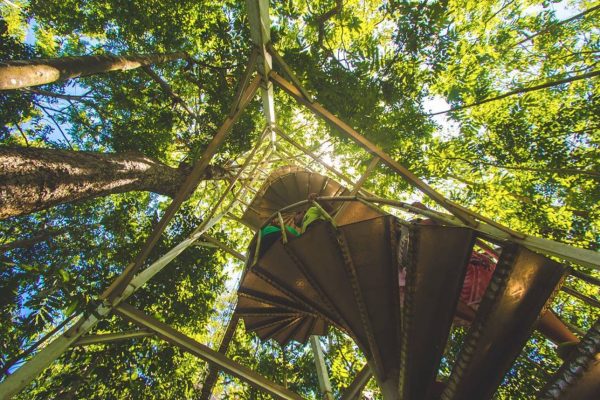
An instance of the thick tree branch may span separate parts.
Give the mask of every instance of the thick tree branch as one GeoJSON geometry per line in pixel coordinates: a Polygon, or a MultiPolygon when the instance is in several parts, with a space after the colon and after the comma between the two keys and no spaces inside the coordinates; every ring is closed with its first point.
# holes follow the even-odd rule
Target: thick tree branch
{"type": "Polygon", "coordinates": [[[19,248],[29,248],[34,245],[38,243],[44,242],[51,238],[60,235],[66,231],[65,227],[61,229],[53,230],[46,230],[41,233],[31,237],[31,238],[17,240],[1,245],[0,246],[0,253],[2,253],[19,248]]]}
{"type": "Polygon", "coordinates": [[[172,99],[173,103],[178,104],[193,118],[197,118],[196,114],[190,109],[182,98],[174,92],[168,83],[163,79],[155,72],[154,72],[150,66],[145,66],[141,68],[157,83],[158,83],[162,90],[172,99]]]}
{"type": "Polygon", "coordinates": [[[104,55],[92,56],[67,57],[48,59],[20,60],[9,61],[0,63],[0,90],[17,89],[85,76],[113,71],[134,69],[143,66],[180,59],[185,59],[189,56],[184,51],[175,53],[121,56],[104,55]]]}
{"type": "Polygon", "coordinates": [[[332,18],[340,13],[343,9],[343,0],[336,0],[335,6],[331,9],[315,17],[315,22],[317,26],[318,32],[318,46],[321,47],[324,39],[325,31],[325,23],[332,18]]]}
{"type": "MultiPolygon", "coordinates": [[[[158,161],[137,153],[111,153],[111,154],[25,147],[0,147],[0,219],[26,214],[68,202],[84,200],[112,194],[133,191],[148,191],[172,197],[177,192],[192,168],[184,164],[178,168],[172,168],[158,161]]],[[[228,171],[221,167],[211,165],[204,174],[203,179],[227,179],[228,171]]]]}
{"type": "Polygon", "coordinates": [[[600,9],[600,5],[596,5],[572,17],[549,25],[537,32],[529,36],[510,47],[514,48],[521,45],[533,39],[538,36],[550,31],[562,25],[573,21],[579,19],[588,14],[600,9]]]}
{"type": "Polygon", "coordinates": [[[87,95],[89,92],[84,95],[70,95],[59,93],[57,93],[45,90],[28,88],[23,89],[23,91],[44,96],[61,99],[65,100],[84,101],[88,99],[87,95]]]}
{"type": "Polygon", "coordinates": [[[473,166],[477,166],[484,165],[504,169],[528,171],[546,173],[555,173],[563,175],[584,175],[592,177],[594,179],[600,179],[600,172],[591,171],[572,168],[539,168],[523,166],[504,165],[478,160],[474,161],[459,157],[440,157],[446,160],[462,161],[463,162],[473,166]]]}
{"type": "Polygon", "coordinates": [[[600,75],[600,70],[596,70],[588,73],[558,80],[546,82],[546,83],[530,87],[517,89],[497,96],[462,106],[453,107],[448,110],[426,114],[429,116],[433,116],[469,108],[505,98],[517,94],[526,93],[539,90],[556,86],[563,84],[594,77],[600,75]]]}

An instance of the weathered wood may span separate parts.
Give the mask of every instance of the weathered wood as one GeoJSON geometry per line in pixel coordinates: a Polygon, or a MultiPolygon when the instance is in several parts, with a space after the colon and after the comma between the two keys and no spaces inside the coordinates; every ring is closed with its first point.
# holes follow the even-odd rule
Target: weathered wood
{"type": "Polygon", "coordinates": [[[134,330],[130,331],[114,333],[91,335],[81,337],[78,341],[73,344],[73,346],[85,346],[89,345],[109,343],[131,339],[138,338],[142,338],[155,335],[151,332],[146,330],[134,330]]]}
{"type": "Polygon", "coordinates": [[[312,103],[314,100],[312,96],[307,92],[297,77],[292,70],[288,65],[283,58],[275,49],[270,42],[265,46],[269,52],[273,57],[277,63],[283,70],[285,73],[292,81],[301,92],[306,99],[307,100],[312,103]]]}
{"type": "Polygon", "coordinates": [[[230,109],[229,115],[231,116],[235,114],[239,107],[245,88],[246,88],[255,69],[258,56],[258,49],[253,49],[247,62],[245,70],[240,81],[230,109]]]}
{"type": "Polygon", "coordinates": [[[366,364],[358,373],[348,388],[344,392],[340,400],[357,400],[359,399],[363,389],[371,378],[372,374],[369,366],[366,364]]]}
{"type": "MultiPolygon", "coordinates": [[[[272,68],[272,59],[271,54],[267,51],[266,46],[271,40],[270,31],[271,26],[269,14],[269,0],[247,0],[246,3],[252,41],[258,50],[257,66],[257,70],[264,80],[264,86],[261,90],[263,105],[263,110],[268,126],[272,128],[275,126],[276,120],[274,103],[273,86],[268,78],[272,68]]],[[[274,135],[272,131],[271,139],[274,140],[274,135]]]]}
{"type": "MultiPolygon", "coordinates": [[[[219,353],[226,355],[227,351],[232,340],[238,325],[239,319],[238,315],[234,313],[231,318],[227,326],[227,328],[218,349],[219,353]]],[[[200,400],[210,400],[215,383],[217,379],[219,370],[213,366],[209,365],[208,373],[202,386],[202,390],[200,396],[200,400]]]]}

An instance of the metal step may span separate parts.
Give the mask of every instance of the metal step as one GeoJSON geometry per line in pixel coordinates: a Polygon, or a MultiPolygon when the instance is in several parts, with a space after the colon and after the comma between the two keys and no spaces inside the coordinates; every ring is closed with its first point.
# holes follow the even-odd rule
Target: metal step
{"type": "Polygon", "coordinates": [[[447,386],[442,395],[442,400],[461,399],[479,399],[483,400],[491,398],[507,372],[523,348],[532,331],[536,321],[563,280],[566,271],[565,267],[545,257],[517,245],[508,245],[503,250],[495,271],[455,364],[447,386]]]}
{"type": "Polygon", "coordinates": [[[311,323],[312,318],[306,317],[302,317],[293,322],[293,323],[283,327],[279,330],[271,334],[270,337],[276,341],[282,346],[284,346],[292,340],[296,340],[297,335],[300,329],[304,327],[306,323],[311,323]]]}
{"type": "Polygon", "coordinates": [[[404,400],[420,400],[432,398],[430,391],[435,379],[447,340],[462,287],[467,265],[471,255],[475,237],[474,233],[471,229],[463,228],[427,225],[412,225],[401,229],[402,246],[399,250],[400,268],[406,270],[406,288],[402,310],[402,342],[400,356],[399,392],[404,400]]]}
{"type": "Polygon", "coordinates": [[[398,267],[396,261],[395,252],[397,239],[395,219],[389,215],[346,225],[340,227],[339,245],[343,253],[347,253],[348,260],[347,265],[348,278],[353,284],[354,294],[360,307],[356,311],[360,313],[364,328],[368,338],[371,342],[368,356],[371,360],[379,379],[387,380],[390,374],[397,378],[400,339],[399,335],[400,331],[399,320],[400,315],[398,281],[398,267]]]}
{"type": "Polygon", "coordinates": [[[295,255],[290,243],[300,240],[302,238],[295,238],[286,245],[280,242],[275,243],[263,256],[253,268],[252,272],[294,298],[298,303],[302,303],[325,319],[335,321],[336,314],[329,300],[322,292],[321,288],[312,276],[308,275],[308,271],[306,267],[295,255]]]}
{"type": "Polygon", "coordinates": [[[556,399],[567,400],[596,400],[600,399],[600,318],[587,333],[569,358],[553,376],[550,380],[540,392],[538,399],[543,400],[552,400],[556,399]]]}
{"type": "Polygon", "coordinates": [[[257,330],[256,333],[264,340],[273,339],[277,341],[282,346],[286,344],[285,339],[291,337],[295,331],[301,326],[303,319],[302,317],[298,317],[293,319],[289,320],[284,323],[272,327],[272,329],[265,329],[257,330]]]}
{"type": "Polygon", "coordinates": [[[296,240],[290,241],[287,245],[302,265],[306,266],[307,272],[317,283],[324,296],[331,304],[336,313],[336,318],[333,322],[340,327],[346,330],[348,334],[354,338],[357,344],[364,352],[368,354],[369,348],[366,331],[360,316],[357,310],[359,306],[355,297],[353,288],[348,276],[345,260],[339,247],[335,230],[331,224],[324,222],[316,224],[296,240]]]}

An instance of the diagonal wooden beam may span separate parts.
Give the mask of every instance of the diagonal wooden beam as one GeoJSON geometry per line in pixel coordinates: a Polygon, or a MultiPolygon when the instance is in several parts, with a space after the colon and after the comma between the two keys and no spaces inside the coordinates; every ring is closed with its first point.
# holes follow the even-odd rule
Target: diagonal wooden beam
{"type": "Polygon", "coordinates": [[[127,304],[123,303],[116,307],[116,312],[125,318],[144,328],[150,329],[167,342],[171,343],[217,367],[259,389],[278,398],[299,400],[302,399],[299,395],[267,379],[246,367],[228,358],[224,355],[211,349],[207,346],[200,343],[178,331],[168,325],[149,316],[127,304]]]}
{"type": "Polygon", "coordinates": [[[247,261],[246,260],[246,257],[242,254],[235,250],[229,247],[220,241],[208,235],[204,235],[203,234],[202,239],[220,249],[233,256],[239,260],[243,262],[247,261]]]}
{"type": "Polygon", "coordinates": [[[297,87],[301,92],[306,99],[307,100],[312,103],[314,100],[312,96],[307,92],[301,84],[299,80],[292,70],[288,65],[283,58],[275,49],[270,42],[265,46],[269,52],[288,77],[297,87]]]}
{"type": "Polygon", "coordinates": [[[357,400],[359,399],[363,389],[371,378],[372,374],[369,366],[366,364],[358,373],[348,388],[346,389],[341,398],[341,400],[357,400]]]}
{"type": "MultiPolygon", "coordinates": [[[[233,338],[239,322],[239,316],[234,312],[229,322],[227,328],[219,346],[218,352],[225,355],[233,338]]],[[[209,366],[207,375],[202,385],[202,390],[200,396],[200,400],[210,400],[214,386],[216,382],[219,370],[213,366],[209,366]]]]}
{"type": "Polygon", "coordinates": [[[256,76],[246,89],[239,110],[232,116],[228,116],[225,121],[218,130],[200,159],[196,163],[177,194],[174,198],[133,263],[128,265],[121,276],[101,295],[103,299],[109,298],[113,299],[120,294],[143,264],[156,244],[169,223],[182,204],[189,196],[197,185],[205,170],[220,146],[224,141],[233,124],[237,121],[248,104],[256,92],[260,83],[260,77],[256,76]]]}
{"type": "Polygon", "coordinates": [[[473,217],[446,198],[394,159],[347,124],[334,115],[317,102],[312,103],[305,99],[300,90],[294,85],[286,80],[275,72],[271,71],[271,80],[297,101],[305,106],[318,116],[322,118],[339,131],[348,136],[358,144],[369,152],[377,156],[384,162],[407,180],[410,184],[426,194],[443,207],[455,215],[470,226],[476,226],[476,222],[473,217]]]}
{"type": "Polygon", "coordinates": [[[113,342],[126,340],[134,338],[141,338],[151,336],[155,334],[147,330],[132,330],[134,331],[129,331],[114,333],[91,335],[87,335],[82,337],[73,344],[73,346],[84,346],[96,344],[111,343],[113,342]]]}
{"type": "Polygon", "coordinates": [[[239,108],[240,103],[242,100],[243,94],[245,89],[248,85],[251,77],[256,68],[256,66],[258,55],[258,51],[255,47],[252,51],[249,57],[248,61],[246,65],[245,71],[239,83],[229,114],[231,116],[235,115],[239,108]]]}

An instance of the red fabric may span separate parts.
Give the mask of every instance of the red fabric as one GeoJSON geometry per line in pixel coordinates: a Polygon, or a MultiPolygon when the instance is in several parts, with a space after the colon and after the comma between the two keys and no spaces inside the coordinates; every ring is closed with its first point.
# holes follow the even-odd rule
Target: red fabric
{"type": "Polygon", "coordinates": [[[485,255],[473,252],[470,259],[460,296],[460,300],[470,306],[477,306],[481,301],[495,269],[495,264],[490,258],[485,255]]]}

